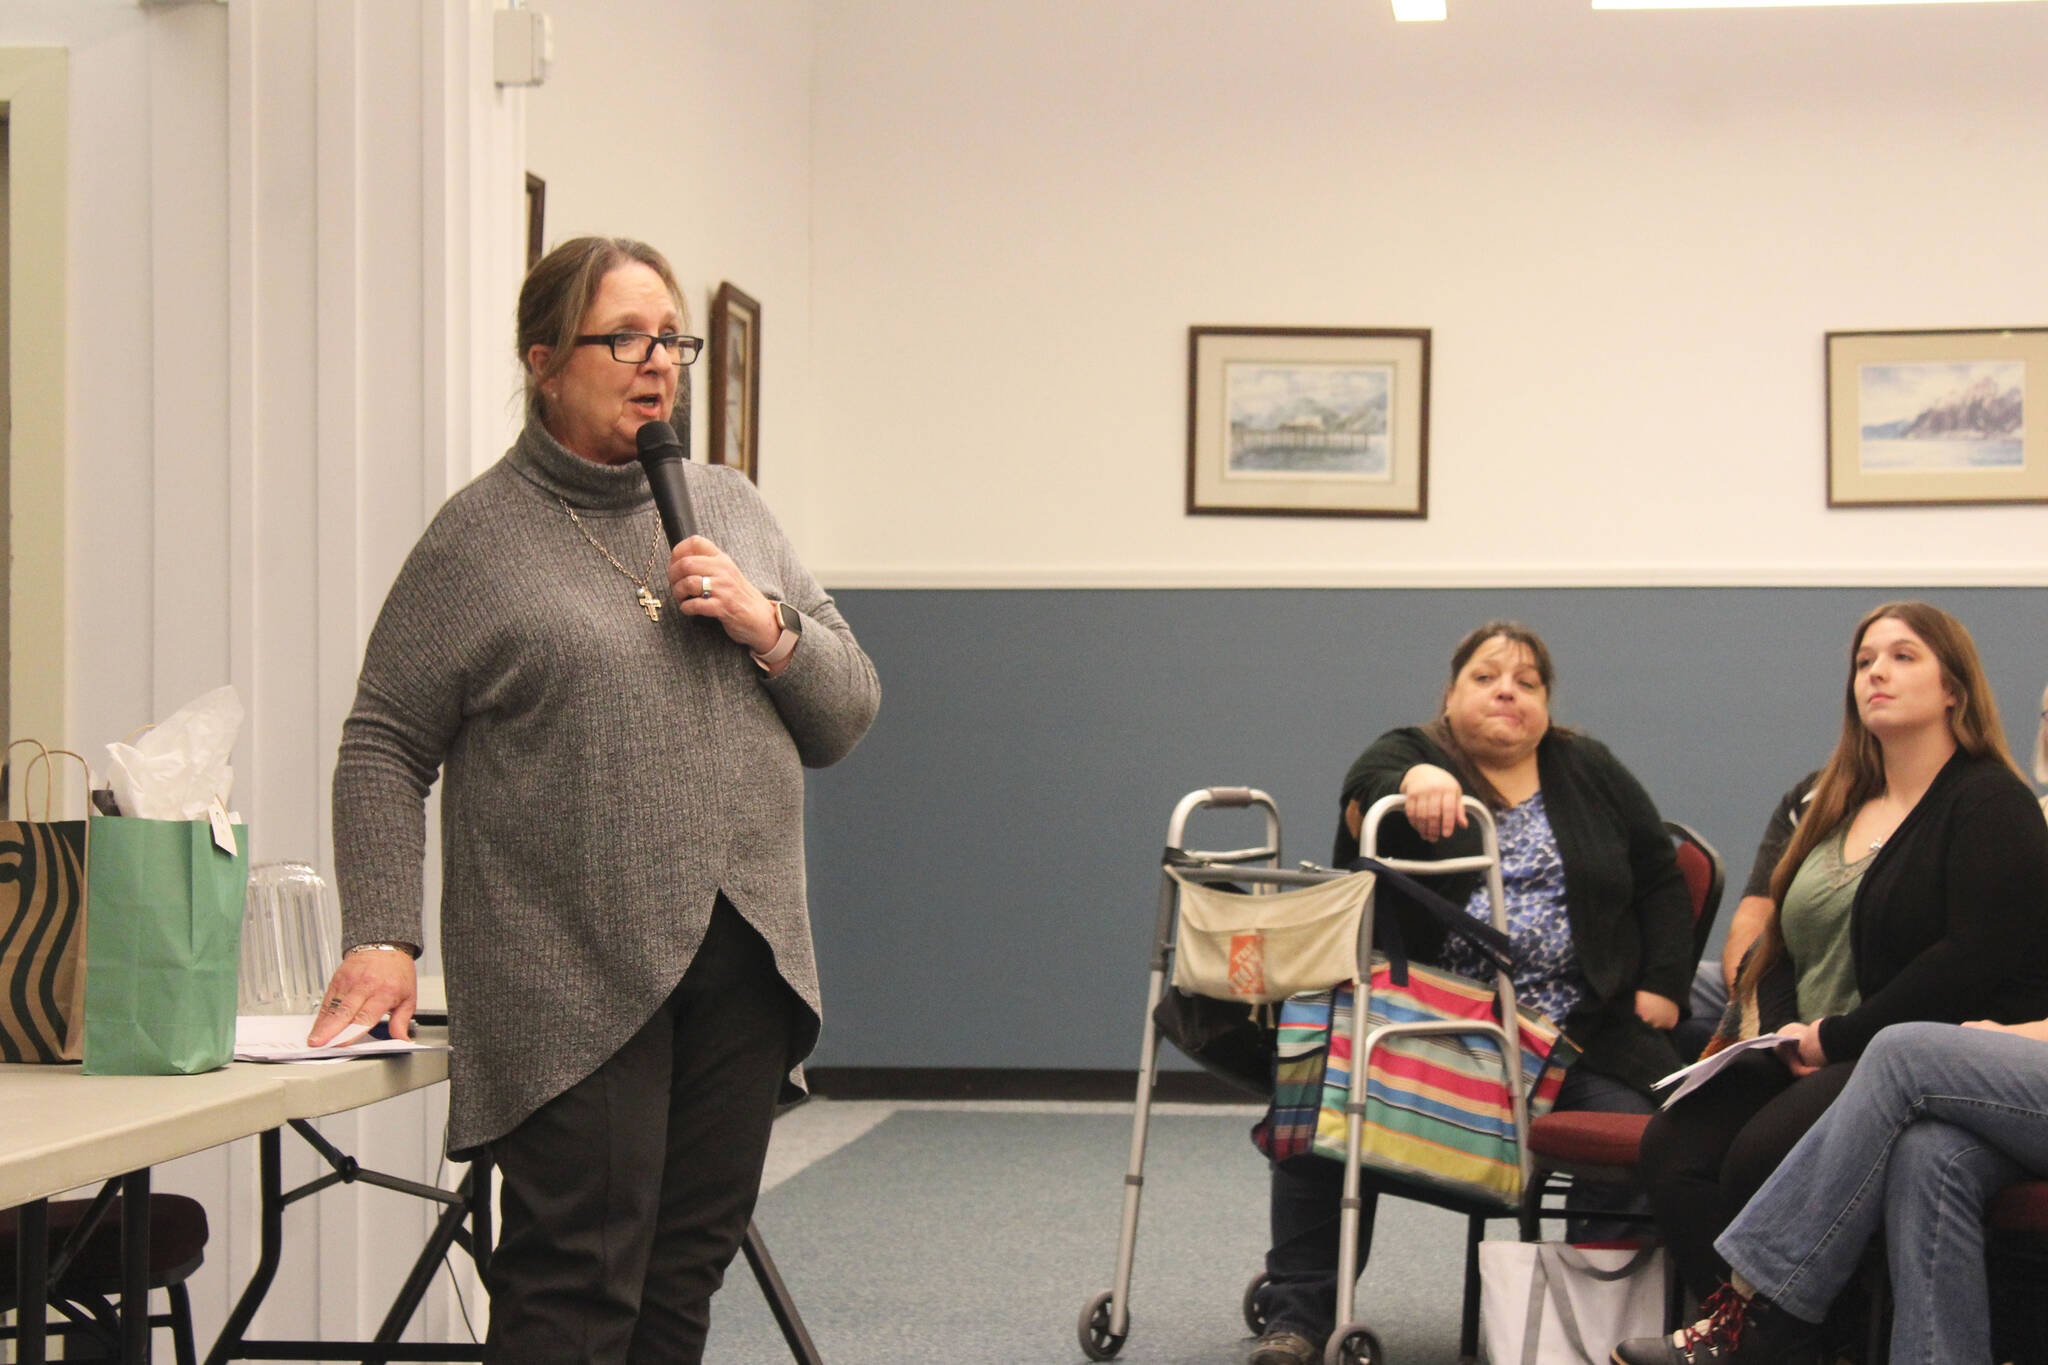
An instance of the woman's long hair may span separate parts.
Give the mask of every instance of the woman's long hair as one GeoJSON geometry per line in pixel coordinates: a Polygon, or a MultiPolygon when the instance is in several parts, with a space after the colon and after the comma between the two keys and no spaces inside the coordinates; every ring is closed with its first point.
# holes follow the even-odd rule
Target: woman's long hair
{"type": "MultiPolygon", "coordinates": [[[[1490,620],[1464,636],[1454,651],[1436,719],[1424,731],[1453,760],[1453,772],[1465,789],[1495,811],[1505,809],[1508,804],[1452,732],[1447,713],[1449,698],[1463,669],[1482,645],[1499,636],[1528,650],[1545,691],[1546,705],[1554,690],[1555,670],[1550,652],[1541,637],[1528,626],[1514,620],[1490,620]]],[[[1572,732],[1553,723],[1547,732],[1564,737],[1572,732]]]]}
{"type": "Polygon", "coordinates": [[[1851,638],[1842,727],[1834,751],[1818,776],[1809,802],[1772,874],[1770,884],[1774,908],[1738,984],[1738,995],[1753,992],[1758,978],[1784,953],[1780,919],[1787,888],[1814,848],[1841,828],[1863,804],[1885,791],[1882,746],[1862,721],[1855,698],[1856,658],[1868,629],[1880,620],[1895,619],[1909,628],[1928,646],[1937,661],[1943,686],[1957,699],[1948,716],[1949,729],[1959,748],[1975,757],[1995,756],[2019,775],[2007,745],[1992,692],[1970,632],[1950,614],[1922,601],[1897,601],[1876,606],[1859,621],[1851,638]]]}

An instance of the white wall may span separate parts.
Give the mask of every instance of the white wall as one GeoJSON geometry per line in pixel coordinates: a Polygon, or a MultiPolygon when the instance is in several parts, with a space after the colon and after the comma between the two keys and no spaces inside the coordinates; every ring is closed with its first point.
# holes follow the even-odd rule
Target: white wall
{"type": "Polygon", "coordinates": [[[2048,508],[1827,511],[1824,507],[1822,336],[1827,330],[2048,324],[2048,276],[2036,266],[2048,198],[2048,103],[2040,95],[2048,5],[1595,15],[1579,0],[1454,0],[1449,23],[1396,25],[1381,0],[1038,0],[947,6],[916,0],[818,0],[814,330],[819,447],[809,473],[813,565],[833,585],[2048,582],[2038,550],[2048,508]],[[1422,522],[1185,517],[1186,328],[1191,325],[1429,326],[1435,334],[1429,518],[1422,522]]]}
{"type": "MultiPolygon", "coordinates": [[[[2043,508],[1825,512],[1822,492],[1821,333],[1834,328],[2048,324],[2048,282],[2033,259],[2044,210],[2048,7],[2029,5],[1686,15],[1591,15],[1574,0],[1456,0],[1449,24],[1396,27],[1377,0],[991,0],[783,0],[632,7],[556,0],[557,68],[528,107],[488,84],[488,0],[264,0],[146,9],[128,0],[3,0],[0,42],[70,48],[69,469],[71,743],[90,749],[226,678],[242,685],[253,712],[240,764],[259,857],[326,849],[325,786],[362,639],[396,564],[445,492],[503,448],[514,414],[508,344],[522,168],[549,180],[549,238],[590,230],[645,236],[677,262],[699,325],[712,288],[729,278],[764,302],[763,486],[808,559],[832,585],[1375,582],[2043,582],[2043,508]],[[1436,334],[1430,519],[1423,523],[1186,518],[1181,511],[1188,324],[1428,325],[1436,334]]],[[[360,1329],[357,1289],[380,1280],[374,1195],[323,1219],[284,1296],[336,1336],[360,1329]]],[[[162,1185],[209,1195],[219,1248],[199,1284],[202,1320],[215,1323],[252,1259],[247,1144],[167,1170],[162,1185]]],[[[420,1164],[440,1141],[430,1104],[395,1139],[336,1125],[420,1164]]]]}
{"type": "MultiPolygon", "coordinates": [[[[632,236],[648,241],[668,257],[685,291],[691,325],[709,339],[709,301],[721,281],[731,281],[762,304],[761,487],[799,548],[807,551],[813,514],[806,483],[820,455],[814,442],[810,243],[812,18],[809,0],[623,5],[603,0],[545,0],[537,5],[553,18],[556,62],[548,80],[528,101],[528,166],[547,182],[546,240],[549,246],[581,234],[632,236]]],[[[709,443],[708,356],[693,368],[693,444],[702,459],[709,443]]],[[[822,458],[833,459],[839,443],[828,423],[822,458]]]]}
{"type": "MultiPolygon", "coordinates": [[[[250,713],[236,755],[235,803],[249,816],[251,855],[328,861],[326,786],[365,636],[399,562],[444,496],[509,439],[501,396],[510,386],[510,360],[478,351],[474,336],[504,331],[520,267],[520,95],[497,92],[490,71],[491,0],[233,0],[227,5],[141,7],[129,0],[0,4],[0,47],[50,42],[69,48],[68,374],[60,447],[14,452],[14,460],[65,461],[70,599],[68,733],[43,735],[88,754],[207,688],[234,681],[250,713]]],[[[428,1209],[379,1193],[340,1192],[292,1213],[293,1245],[258,1334],[365,1334],[405,1271],[387,1249],[428,1222],[428,1209]]],[[[193,1288],[201,1335],[209,1337],[255,1264],[252,1143],[242,1142],[165,1167],[158,1187],[199,1194],[212,1212],[214,1243],[193,1288]]],[[[372,1165],[423,1179],[440,1159],[443,1098],[432,1094],[324,1122],[328,1135],[372,1165]]],[[[434,1302],[429,1329],[454,1332],[449,1303],[434,1302]]],[[[314,1170],[295,1145],[287,1150],[288,1179],[314,1170]]]]}

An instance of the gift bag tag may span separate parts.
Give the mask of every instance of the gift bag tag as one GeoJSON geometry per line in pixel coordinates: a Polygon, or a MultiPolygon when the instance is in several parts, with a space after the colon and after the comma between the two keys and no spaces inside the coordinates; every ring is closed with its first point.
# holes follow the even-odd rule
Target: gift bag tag
{"type": "Polygon", "coordinates": [[[209,805],[208,814],[214,845],[230,857],[238,856],[238,847],[230,819],[220,798],[216,796],[209,805]]]}

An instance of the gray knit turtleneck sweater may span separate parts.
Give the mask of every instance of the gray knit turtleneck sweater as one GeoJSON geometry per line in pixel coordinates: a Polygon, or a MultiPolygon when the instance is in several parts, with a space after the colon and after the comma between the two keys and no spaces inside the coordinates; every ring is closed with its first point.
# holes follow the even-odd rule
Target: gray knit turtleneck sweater
{"type": "MultiPolygon", "coordinates": [[[[834,605],[799,561],[750,481],[729,467],[685,465],[698,525],[765,594],[791,603],[806,617],[801,644],[784,671],[771,680],[714,623],[681,617],[667,593],[664,552],[653,575],[662,617],[651,623],[635,599],[636,588],[586,541],[560,505],[565,499],[619,561],[639,576],[657,556],[657,520],[641,468],[584,462],[531,423],[505,457],[442,507],[403,566],[374,626],[334,775],[334,841],[346,942],[422,941],[423,801],[442,772],[442,938],[453,1046],[449,1150],[461,1153],[499,1136],[594,1069],[637,1031],[680,980],[704,934],[719,890],[772,946],[780,972],[817,1017],[820,999],[804,893],[802,766],[825,766],[848,754],[869,727],[880,701],[876,673],[834,605]]],[[[816,1041],[815,1016],[795,1058],[816,1041]]]]}

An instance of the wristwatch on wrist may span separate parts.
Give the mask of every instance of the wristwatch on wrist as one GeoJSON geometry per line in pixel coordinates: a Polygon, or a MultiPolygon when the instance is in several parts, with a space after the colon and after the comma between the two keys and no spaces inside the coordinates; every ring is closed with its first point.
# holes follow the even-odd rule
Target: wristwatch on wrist
{"type": "Polygon", "coordinates": [[[787,658],[797,647],[802,633],[803,619],[799,612],[786,602],[774,601],[781,632],[768,650],[750,655],[755,663],[765,671],[770,670],[787,658]]]}
{"type": "Polygon", "coordinates": [[[411,958],[417,958],[418,952],[412,945],[394,942],[375,941],[355,944],[348,948],[344,956],[363,951],[385,951],[400,952],[411,958]]]}

